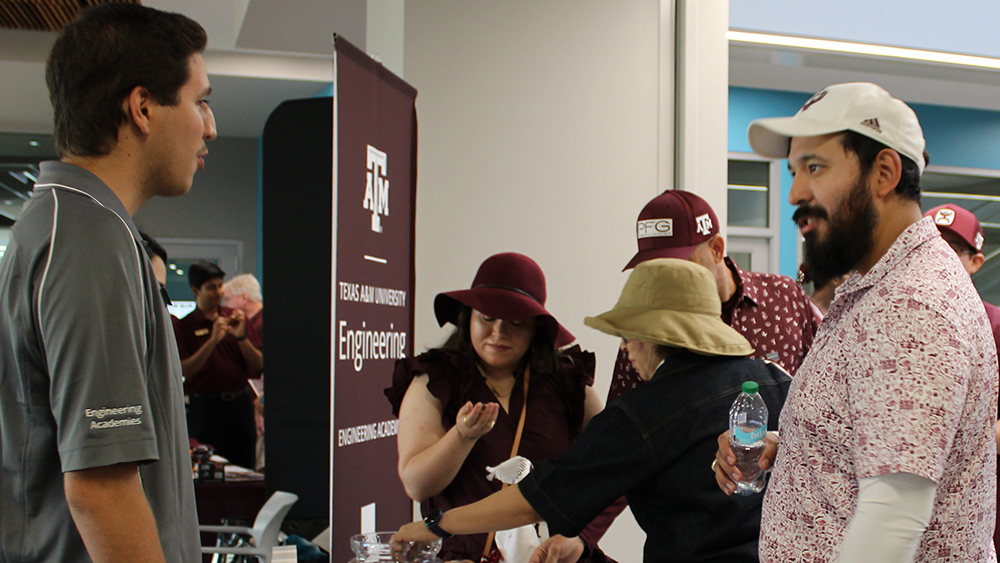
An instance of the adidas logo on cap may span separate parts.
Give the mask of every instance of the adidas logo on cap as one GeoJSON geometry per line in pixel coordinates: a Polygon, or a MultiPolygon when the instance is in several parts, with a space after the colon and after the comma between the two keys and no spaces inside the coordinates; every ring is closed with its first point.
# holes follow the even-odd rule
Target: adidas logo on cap
{"type": "Polygon", "coordinates": [[[882,133],[882,131],[877,118],[869,118],[861,122],[861,125],[868,127],[872,129],[878,133],[882,133]]]}

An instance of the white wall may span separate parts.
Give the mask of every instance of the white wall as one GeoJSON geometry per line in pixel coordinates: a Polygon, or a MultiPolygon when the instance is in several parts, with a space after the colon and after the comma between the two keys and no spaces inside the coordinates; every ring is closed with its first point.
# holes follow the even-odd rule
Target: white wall
{"type": "Polygon", "coordinates": [[[370,56],[377,57],[387,69],[400,77],[404,77],[404,36],[405,0],[366,0],[366,42],[362,47],[370,56]]]}
{"type": "MultiPolygon", "coordinates": [[[[657,185],[659,54],[659,1],[653,0],[618,2],[591,0],[475,2],[466,0],[407,0],[405,18],[405,79],[418,90],[418,154],[415,351],[439,344],[445,335],[433,318],[432,300],[438,292],[468,287],[482,259],[501,251],[517,251],[535,258],[548,276],[548,309],[589,349],[598,353],[597,390],[605,397],[619,341],[582,325],[583,316],[599,314],[614,305],[626,276],[620,271],[636,250],[634,223],[643,205],[660,191],[657,185]]],[[[612,536],[601,544],[621,561],[639,561],[644,538],[632,522],[620,543],[625,551],[615,550],[612,536]]]]}
{"type": "Polygon", "coordinates": [[[438,344],[442,334],[433,318],[432,301],[437,292],[468,287],[481,261],[493,253],[517,250],[539,261],[548,278],[550,310],[589,348],[599,353],[599,374],[608,380],[617,341],[583,326],[582,317],[603,312],[614,304],[625,277],[620,271],[635,251],[634,222],[641,207],[656,194],[657,37],[658,3],[654,0],[620,3],[585,1],[539,3],[526,0],[499,2],[408,0],[406,7],[406,80],[418,89],[417,106],[419,123],[417,229],[416,349],[438,344]]]}
{"type": "Polygon", "coordinates": [[[258,147],[256,139],[220,138],[208,143],[209,152],[205,169],[196,173],[191,191],[182,197],[168,198],[153,198],[135,214],[134,219],[138,227],[157,239],[166,238],[237,240],[243,243],[242,265],[239,272],[226,272],[227,277],[240,273],[257,273],[257,246],[258,234],[257,215],[258,147]]]}

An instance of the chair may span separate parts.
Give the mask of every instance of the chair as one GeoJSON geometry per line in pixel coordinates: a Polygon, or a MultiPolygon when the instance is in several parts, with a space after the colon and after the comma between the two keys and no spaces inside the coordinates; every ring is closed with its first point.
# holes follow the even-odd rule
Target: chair
{"type": "Polygon", "coordinates": [[[294,503],[298,501],[298,496],[289,492],[276,491],[266,502],[257,514],[252,528],[240,526],[225,526],[203,525],[199,526],[200,532],[239,534],[249,536],[254,546],[240,547],[228,547],[202,546],[201,550],[203,554],[239,555],[256,557],[263,563],[270,563],[272,549],[278,545],[278,539],[281,525],[286,515],[294,503]]]}

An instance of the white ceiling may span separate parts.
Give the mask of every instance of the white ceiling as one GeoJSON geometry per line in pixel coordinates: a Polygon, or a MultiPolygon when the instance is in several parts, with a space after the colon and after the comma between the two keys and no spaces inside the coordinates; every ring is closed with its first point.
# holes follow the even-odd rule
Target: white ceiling
{"type": "Polygon", "coordinates": [[[927,63],[907,62],[882,58],[812,52],[785,48],[730,43],[730,84],[736,86],[813,93],[831,84],[862,81],[878,83],[895,96],[908,102],[992,110],[1000,110],[1000,72],[927,63]]]}
{"type": "MultiPolygon", "coordinates": [[[[205,57],[213,89],[211,100],[221,136],[257,138],[268,116],[283,100],[314,96],[332,82],[332,36],[336,32],[363,49],[365,42],[365,0],[144,0],[143,5],[184,14],[200,22],[208,32],[209,42],[205,57]]],[[[6,78],[0,82],[0,132],[50,134],[52,129],[52,113],[44,78],[44,63],[55,37],[54,33],[0,29],[0,75],[6,78]]]]}
{"type": "MultiPolygon", "coordinates": [[[[144,5],[185,14],[200,22],[209,33],[209,46],[205,56],[213,88],[211,99],[221,137],[257,138],[269,114],[282,100],[314,96],[332,82],[332,35],[336,32],[363,49],[366,37],[366,0],[144,0],[144,5]]],[[[811,93],[836,82],[866,80],[880,83],[898,97],[911,102],[1000,110],[1000,73],[845,56],[812,54],[764,47],[733,44],[730,48],[730,81],[731,85],[811,93]]],[[[52,114],[44,81],[44,61],[54,39],[53,33],[0,30],[0,100],[0,132],[50,134],[52,114]]]]}

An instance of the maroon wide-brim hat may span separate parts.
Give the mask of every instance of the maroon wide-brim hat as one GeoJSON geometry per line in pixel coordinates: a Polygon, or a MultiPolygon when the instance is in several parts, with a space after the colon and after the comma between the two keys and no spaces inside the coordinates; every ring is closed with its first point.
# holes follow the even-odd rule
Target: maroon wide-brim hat
{"type": "Polygon", "coordinates": [[[449,323],[455,324],[462,304],[491,317],[515,321],[536,317],[536,327],[547,332],[556,347],[562,347],[574,341],[575,337],[559,323],[544,307],[547,295],[544,274],[536,262],[527,256],[516,253],[501,253],[489,257],[481,264],[470,289],[439,293],[434,300],[435,314],[440,326],[449,323]]]}

